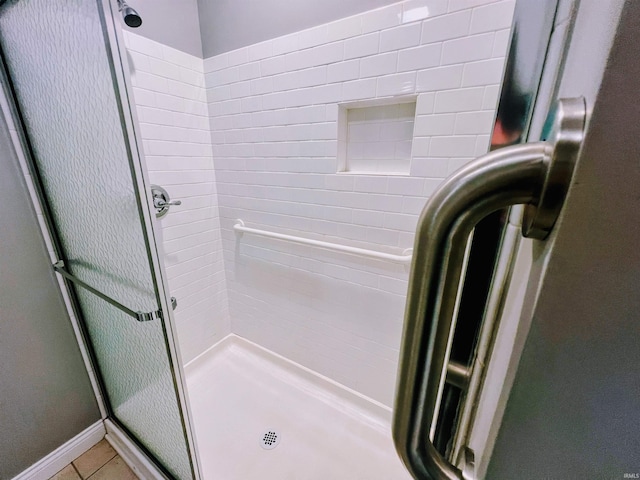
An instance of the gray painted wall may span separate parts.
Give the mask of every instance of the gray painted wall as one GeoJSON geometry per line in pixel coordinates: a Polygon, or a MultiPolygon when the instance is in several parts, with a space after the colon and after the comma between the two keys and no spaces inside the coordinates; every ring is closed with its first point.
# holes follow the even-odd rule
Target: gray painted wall
{"type": "Polygon", "coordinates": [[[383,6],[399,2],[397,0],[198,0],[128,0],[129,5],[138,11],[144,22],[137,28],[129,28],[121,21],[123,28],[190,54],[205,58],[266,40],[298,31],[383,6]]]}
{"type": "MultiPolygon", "coordinates": [[[[142,25],[137,28],[131,28],[121,21],[123,28],[182,51],[202,58],[202,46],[198,13],[198,0],[128,0],[128,4],[139,13],[143,21],[142,25]]],[[[218,0],[207,0],[207,3],[216,3],[218,0]]]]}
{"type": "Polygon", "coordinates": [[[69,318],[50,264],[49,258],[17,159],[11,144],[5,122],[0,119],[0,256],[0,479],[10,479],[48,454],[100,419],[100,414],[69,318]]]}
{"type": "MultiPolygon", "coordinates": [[[[640,239],[640,169],[638,159],[640,147],[637,79],[640,75],[639,48],[640,3],[627,0],[606,68],[600,63],[601,51],[609,45],[623,1],[582,0],[565,75],[574,79],[572,88],[561,87],[561,94],[584,94],[593,110],[588,131],[567,202],[550,251],[548,244],[541,244],[534,267],[542,280],[539,296],[531,295],[528,303],[533,313],[533,319],[486,478],[498,480],[520,478],[561,479],[613,479],[640,473],[640,239]],[[605,74],[594,105],[595,94],[603,69],[605,74]],[[588,71],[595,63],[601,71],[588,71]]],[[[538,286],[534,280],[531,292],[538,286]]]]}
{"type": "Polygon", "coordinates": [[[386,5],[399,2],[396,0],[198,0],[198,5],[204,58],[273,38],[305,29],[386,5]]]}

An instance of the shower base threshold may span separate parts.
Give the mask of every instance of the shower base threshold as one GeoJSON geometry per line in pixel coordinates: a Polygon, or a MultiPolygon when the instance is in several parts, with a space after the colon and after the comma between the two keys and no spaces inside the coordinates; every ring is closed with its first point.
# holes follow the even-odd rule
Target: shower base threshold
{"type": "Polygon", "coordinates": [[[397,456],[391,438],[390,409],[316,373],[240,337],[231,334],[186,365],[187,384],[204,480],[411,480],[397,456]]]}

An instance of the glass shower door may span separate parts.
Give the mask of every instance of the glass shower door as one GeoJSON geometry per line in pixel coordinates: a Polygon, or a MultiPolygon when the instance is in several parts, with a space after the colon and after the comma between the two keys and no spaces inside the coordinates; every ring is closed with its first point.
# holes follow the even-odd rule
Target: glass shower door
{"type": "Polygon", "coordinates": [[[171,477],[183,479],[199,477],[191,453],[193,449],[180,370],[176,361],[176,350],[151,227],[149,209],[144,203],[144,182],[135,145],[125,129],[128,122],[119,99],[117,77],[107,39],[109,34],[102,11],[102,2],[82,0],[22,0],[6,2],[0,9],[0,44],[16,102],[58,242],[57,249],[63,263],[59,271],[72,280],[101,381],[110,418],[131,436],[171,477]]]}

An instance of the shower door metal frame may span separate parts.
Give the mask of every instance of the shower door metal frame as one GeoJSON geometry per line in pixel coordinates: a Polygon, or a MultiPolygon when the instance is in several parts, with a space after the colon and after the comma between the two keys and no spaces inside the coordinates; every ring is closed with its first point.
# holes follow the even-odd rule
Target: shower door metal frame
{"type": "MultiPolygon", "coordinates": [[[[53,216],[43,188],[43,183],[40,175],[35,165],[33,150],[26,134],[25,124],[17,103],[14,88],[9,76],[4,53],[0,45],[0,84],[7,102],[11,117],[16,129],[20,150],[23,155],[33,181],[32,183],[41,209],[48,235],[52,245],[52,249],[58,261],[64,263],[66,259],[57,230],[53,221],[53,216]]],[[[77,323],[82,339],[82,345],[87,353],[89,360],[89,368],[94,372],[99,372],[95,355],[90,343],[87,330],[84,323],[83,316],[73,283],[62,278],[69,300],[69,305],[73,311],[73,315],[78,319],[77,323]]],[[[103,420],[112,415],[112,411],[109,405],[105,400],[106,391],[100,375],[95,375],[96,398],[103,420]]]]}
{"type": "MultiPolygon", "coordinates": [[[[87,355],[88,361],[87,370],[93,373],[92,377],[96,382],[92,384],[102,419],[109,433],[108,427],[118,428],[120,435],[129,439],[130,443],[138,449],[138,453],[157,469],[155,473],[163,478],[171,478],[153,461],[153,457],[144,446],[138,443],[128,429],[118,421],[108,400],[107,392],[96,355],[92,345],[77,293],[77,286],[70,280],[62,275],[61,279],[68,301],[68,307],[72,309],[72,314],[76,319],[76,325],[80,334],[79,342],[87,355]]],[[[42,179],[35,165],[31,144],[27,136],[22,116],[18,109],[12,84],[8,76],[4,54],[0,53],[0,83],[5,93],[13,121],[16,126],[20,150],[24,156],[29,172],[33,179],[33,184],[38,202],[42,210],[45,226],[52,245],[53,252],[58,261],[64,263],[66,259],[61,243],[42,184],[42,179]]]]}
{"type": "MultiPolygon", "coordinates": [[[[151,184],[146,175],[146,166],[140,137],[137,133],[137,117],[130,98],[132,87],[125,73],[123,61],[126,56],[122,35],[116,24],[116,17],[110,0],[95,0],[102,28],[108,60],[111,68],[113,89],[118,100],[117,104],[131,172],[142,232],[144,237],[151,276],[161,317],[156,320],[161,322],[170,369],[180,413],[185,441],[193,478],[197,480],[202,480],[199,457],[188,399],[186,381],[182,365],[171,299],[157,241],[150,189],[151,184]]],[[[81,341],[89,359],[89,368],[93,371],[97,390],[96,399],[107,428],[117,428],[118,436],[126,438],[148,465],[157,470],[153,474],[169,479],[173,478],[147,449],[117,418],[108,400],[107,392],[94,349],[93,349],[76,290],[76,286],[68,278],[63,277],[72,310],[77,320],[77,325],[81,335],[81,341]]],[[[42,210],[44,220],[56,258],[65,264],[67,260],[43,186],[42,178],[36,166],[32,145],[26,132],[24,119],[17,103],[15,90],[9,74],[4,53],[0,47],[0,87],[4,90],[12,118],[16,127],[19,143],[33,181],[34,189],[42,210]]]]}
{"type": "Polygon", "coordinates": [[[153,280],[158,296],[158,301],[163,314],[165,341],[171,365],[171,369],[181,414],[187,448],[194,478],[198,480],[202,478],[198,451],[195,436],[195,430],[191,414],[185,375],[181,359],[176,324],[167,280],[167,276],[162,260],[162,252],[155,229],[160,227],[155,220],[155,215],[151,193],[151,183],[148,178],[141,136],[138,131],[139,124],[134,101],[132,97],[133,91],[129,76],[125,74],[128,68],[125,46],[121,28],[118,22],[118,12],[110,0],[96,0],[100,13],[107,52],[110,57],[113,84],[115,93],[120,102],[119,107],[123,130],[129,152],[129,159],[137,197],[141,221],[146,239],[147,251],[153,280]]]}

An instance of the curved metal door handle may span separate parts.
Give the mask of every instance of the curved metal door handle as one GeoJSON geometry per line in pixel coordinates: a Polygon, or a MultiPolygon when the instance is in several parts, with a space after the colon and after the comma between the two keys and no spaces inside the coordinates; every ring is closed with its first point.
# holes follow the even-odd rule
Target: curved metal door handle
{"type": "Polygon", "coordinates": [[[431,197],[420,216],[417,229],[410,275],[393,420],[393,439],[399,455],[414,478],[421,480],[463,480],[463,473],[438,452],[430,438],[440,387],[449,368],[445,359],[467,238],[477,223],[491,212],[517,204],[528,204],[524,225],[529,236],[544,239],[553,226],[564,200],[582,138],[586,110],[583,98],[559,100],[551,141],[517,145],[500,149],[478,158],[449,177],[431,197]]]}

